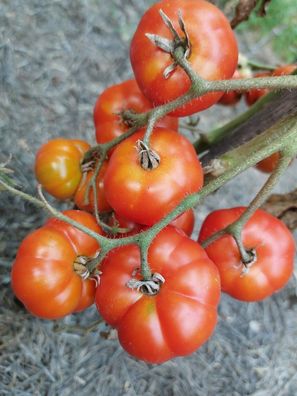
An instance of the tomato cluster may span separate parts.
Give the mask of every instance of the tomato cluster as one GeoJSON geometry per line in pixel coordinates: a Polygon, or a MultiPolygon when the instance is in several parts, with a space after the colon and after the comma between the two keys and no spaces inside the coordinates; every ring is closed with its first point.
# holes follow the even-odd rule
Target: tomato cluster
{"type": "Polygon", "coordinates": [[[202,189],[204,179],[203,170],[193,145],[178,130],[178,118],[207,108],[216,103],[234,104],[241,98],[241,92],[208,93],[181,106],[156,122],[149,137],[143,127],[142,116],[147,116],[146,123],[153,108],[178,98],[189,90],[191,82],[184,70],[174,62],[171,54],[154,44],[150,37],[157,37],[172,42],[173,47],[183,51],[183,57],[202,78],[212,80],[243,77],[236,71],[238,51],[235,37],[225,16],[213,5],[203,0],[163,0],[151,7],[143,16],[132,40],[130,54],[135,78],[107,88],[97,99],[94,110],[94,122],[99,150],[94,150],[85,141],[69,139],[55,139],[44,144],[36,155],[35,172],[37,180],[50,195],[61,200],[71,200],[79,210],[70,210],[63,212],[69,222],[52,219],[26,237],[20,247],[12,268],[12,287],[16,295],[33,315],[46,319],[57,319],[86,308],[95,302],[101,316],[118,331],[119,340],[124,349],[137,358],[153,363],[160,363],[176,356],[182,356],[192,353],[210,337],[215,328],[221,289],[235,298],[245,301],[258,301],[272,294],[286,284],[293,271],[294,243],[291,234],[279,220],[259,209],[245,225],[242,236],[245,248],[253,253],[253,262],[243,263],[235,241],[230,235],[223,236],[203,249],[200,243],[238,219],[245,208],[236,208],[216,211],[209,215],[202,226],[198,242],[190,239],[194,226],[194,213],[192,209],[187,210],[159,232],[148,248],[147,259],[151,273],[151,279],[142,279],[143,259],[138,245],[131,243],[109,251],[95,269],[90,266],[100,254],[100,246],[92,236],[77,229],[73,221],[110,240],[141,234],[156,224],[173,210],[188,196],[202,189]],[[168,29],[168,18],[173,21],[168,29]]]}

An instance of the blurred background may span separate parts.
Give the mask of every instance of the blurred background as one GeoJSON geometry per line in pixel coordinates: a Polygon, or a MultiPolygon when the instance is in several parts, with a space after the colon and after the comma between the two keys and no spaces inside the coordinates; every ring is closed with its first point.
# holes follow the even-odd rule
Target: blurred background
{"type": "MultiPolygon", "coordinates": [[[[95,308],[52,322],[31,317],[14,299],[10,286],[10,268],[19,244],[27,233],[42,224],[48,214],[4,192],[0,193],[0,395],[129,395],[211,395],[295,396],[297,392],[297,313],[296,280],[292,279],[286,289],[264,302],[243,304],[223,295],[219,310],[219,322],[214,335],[199,351],[186,358],[178,358],[159,366],[152,366],[135,360],[121,349],[114,334],[100,319],[95,308]]],[[[31,0],[0,0],[0,164],[12,154],[10,166],[24,191],[35,195],[36,187],[33,171],[35,153],[41,144],[54,137],[83,138],[95,144],[92,110],[97,96],[107,86],[132,77],[129,59],[129,44],[139,18],[153,1],[148,0],[31,0]]],[[[248,22],[242,23],[236,30],[241,52],[251,59],[274,65],[294,61],[297,53],[297,13],[295,0],[273,0],[268,8],[266,19],[261,19],[254,13],[248,22]]],[[[267,176],[254,169],[249,169],[210,197],[196,210],[197,230],[206,214],[213,209],[248,204],[267,176]]],[[[216,106],[202,113],[199,128],[206,131],[222,124],[246,108],[243,100],[235,109],[216,106]]],[[[297,184],[296,164],[292,164],[275,191],[286,192],[293,190],[297,184]]],[[[238,1],[216,1],[231,19],[238,1]]]]}

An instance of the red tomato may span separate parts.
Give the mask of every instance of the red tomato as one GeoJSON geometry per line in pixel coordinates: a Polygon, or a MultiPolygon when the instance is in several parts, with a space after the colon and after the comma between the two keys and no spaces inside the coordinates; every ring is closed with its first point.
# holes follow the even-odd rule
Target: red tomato
{"type": "Polygon", "coordinates": [[[62,200],[72,198],[78,186],[82,176],[80,165],[84,155],[90,148],[89,144],[87,142],[80,140],[59,138],[57,139],[51,140],[41,146],[36,155],[35,168],[35,174],[38,181],[48,193],[57,198],[62,200]]]}
{"type": "Polygon", "coordinates": [[[292,74],[296,69],[297,68],[297,64],[291,64],[287,65],[281,66],[274,70],[275,71],[271,74],[274,76],[279,76],[292,74]]]}
{"type": "MultiPolygon", "coordinates": [[[[258,301],[264,299],[283,287],[292,275],[294,261],[295,245],[294,240],[292,235],[285,225],[279,220],[263,210],[257,210],[245,226],[242,233],[243,243],[247,250],[254,250],[256,255],[256,260],[248,268],[247,272],[243,271],[244,269],[237,246],[232,236],[226,235],[209,245],[206,249],[208,255],[218,268],[221,276],[222,290],[229,294],[235,298],[244,301],[258,301]]],[[[238,207],[236,208],[226,209],[214,211],[207,217],[202,226],[199,238],[201,243],[216,232],[224,228],[238,219],[245,209],[244,207],[238,207]]]]}
{"type": "Polygon", "coordinates": [[[258,169],[264,172],[269,173],[273,172],[277,166],[278,162],[279,162],[280,154],[277,152],[259,162],[256,166],[258,169]]]}
{"type": "Polygon", "coordinates": [[[176,356],[182,356],[192,353],[208,339],[214,330],[217,320],[217,307],[220,296],[220,282],[217,270],[200,245],[190,239],[177,229],[169,226],[159,233],[149,248],[148,258],[152,271],[160,274],[165,278],[165,282],[161,287],[159,293],[153,296],[149,296],[128,287],[127,283],[134,275],[140,267],[140,258],[138,246],[133,245],[125,246],[112,251],[103,262],[101,267],[102,273],[101,280],[96,292],[96,302],[97,308],[104,319],[111,325],[117,328],[120,343],[127,352],[140,359],[153,363],[161,363],[176,356]]]}
{"type": "MultiPolygon", "coordinates": [[[[222,105],[233,105],[239,102],[241,98],[243,92],[232,90],[225,92],[221,98],[220,99],[218,103],[222,105]]],[[[232,78],[233,79],[237,79],[244,78],[238,70],[236,70],[232,78]]]]}
{"type": "Polygon", "coordinates": [[[172,225],[182,230],[186,235],[191,236],[192,233],[194,228],[195,218],[194,211],[191,209],[189,209],[174,220],[170,223],[172,225]]]}
{"type": "MultiPolygon", "coordinates": [[[[163,104],[173,100],[190,90],[191,83],[185,72],[179,67],[174,70],[166,80],[163,75],[164,71],[173,61],[171,55],[156,47],[144,34],[148,33],[156,35],[172,40],[172,35],[164,23],[159,13],[160,8],[169,17],[178,33],[184,38],[178,23],[178,11],[180,11],[186,27],[191,45],[191,49],[188,60],[195,72],[205,79],[210,80],[230,79],[237,67],[238,55],[237,43],[229,22],[221,11],[211,3],[203,0],[164,0],[154,4],[143,16],[132,39],[130,50],[130,58],[136,80],[144,95],[155,105],[163,104]]],[[[178,116],[186,116],[205,109],[217,102],[224,93],[216,92],[207,94],[195,99],[174,111],[171,115],[178,116]]]]}
{"type": "MultiPolygon", "coordinates": [[[[193,209],[190,209],[183,213],[169,224],[183,231],[186,235],[191,236],[194,228],[195,218],[193,209]]],[[[129,235],[136,234],[142,231],[145,227],[141,225],[124,218],[114,213],[109,224],[115,227],[126,228],[131,230],[126,234],[121,234],[116,237],[129,235]]]]}
{"type": "Polygon", "coordinates": [[[169,213],[186,195],[196,192],[203,186],[203,171],[192,144],[183,136],[169,129],[156,128],[151,136],[150,147],[160,155],[160,163],[158,167],[152,170],[144,170],[140,164],[138,152],[136,148],[137,141],[143,138],[144,131],[140,131],[124,141],[117,147],[110,159],[104,179],[104,186],[107,201],[118,215],[140,224],[152,225],[169,213]]]}
{"type": "MultiPolygon", "coordinates": [[[[73,312],[82,310],[93,304],[95,293],[95,281],[91,279],[84,280],[74,269],[75,263],[87,257],[94,257],[99,249],[97,242],[91,237],[65,222],[55,219],[50,219],[44,226],[34,231],[25,238],[20,246],[14,263],[12,267],[12,288],[16,296],[32,314],[45,319],[54,319],[61,318],[73,312]]],[[[102,231],[98,226],[93,216],[85,212],[69,210],[63,213],[101,235],[102,231]]]]}
{"type": "MultiPolygon", "coordinates": [[[[90,171],[84,175],[78,188],[75,194],[74,201],[76,205],[79,209],[88,211],[92,213],[94,212],[94,195],[92,187],[89,194],[89,204],[85,204],[85,195],[86,189],[94,172],[90,171]]],[[[107,162],[105,162],[99,172],[96,180],[97,190],[97,205],[100,213],[101,212],[107,211],[111,209],[109,204],[107,203],[104,190],[103,181],[107,166],[107,162]]]]}
{"type": "MultiPolygon", "coordinates": [[[[96,130],[96,139],[98,143],[106,143],[121,135],[129,129],[129,125],[124,122],[121,118],[120,113],[125,110],[131,110],[137,113],[147,112],[152,108],[151,104],[141,92],[135,80],[128,80],[116,85],[114,85],[106,89],[97,99],[94,110],[94,122],[96,130]]],[[[177,130],[178,128],[178,120],[172,117],[166,116],[158,122],[156,126],[177,130]]]]}
{"type": "MultiPolygon", "coordinates": [[[[259,77],[276,76],[288,75],[292,73],[296,70],[297,66],[297,65],[292,64],[290,65],[285,65],[278,68],[273,71],[272,74],[269,72],[262,72],[255,75],[255,77],[259,77]]],[[[266,94],[269,93],[269,89],[253,89],[245,93],[245,95],[246,103],[250,106],[256,102],[259,99],[266,94]]]]}
{"type": "MultiPolygon", "coordinates": [[[[267,89],[263,88],[265,89],[252,89],[246,92],[245,93],[245,100],[247,104],[247,105],[251,106],[252,105],[263,96],[267,94],[269,91],[269,89],[267,89]]],[[[266,77],[271,76],[271,73],[269,72],[262,72],[254,75],[255,78],[262,77],[266,77]]]]}

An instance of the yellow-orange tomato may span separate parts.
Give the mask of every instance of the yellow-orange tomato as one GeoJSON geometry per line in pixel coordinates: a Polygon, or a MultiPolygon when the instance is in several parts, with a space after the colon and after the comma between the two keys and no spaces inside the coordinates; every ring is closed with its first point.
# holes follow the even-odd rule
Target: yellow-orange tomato
{"type": "MultiPolygon", "coordinates": [[[[75,203],[79,209],[88,211],[89,212],[94,212],[94,193],[92,188],[90,189],[89,196],[89,201],[86,205],[85,200],[85,196],[87,187],[94,172],[91,171],[84,175],[76,192],[74,199],[75,203]]],[[[97,193],[97,206],[99,211],[102,212],[110,210],[111,208],[107,201],[106,201],[103,183],[103,179],[106,171],[107,165],[106,161],[101,168],[96,179],[97,193]]]]}
{"type": "Polygon", "coordinates": [[[48,193],[57,198],[62,200],[72,198],[81,180],[82,174],[80,165],[84,154],[89,150],[90,146],[87,142],[81,140],[58,138],[49,141],[40,147],[36,155],[35,166],[35,174],[38,181],[48,193]]]}

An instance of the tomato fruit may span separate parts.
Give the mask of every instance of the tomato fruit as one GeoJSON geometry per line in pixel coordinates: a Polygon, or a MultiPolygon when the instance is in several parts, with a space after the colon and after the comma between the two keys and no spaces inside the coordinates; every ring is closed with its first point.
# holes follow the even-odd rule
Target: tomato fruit
{"type": "MultiPolygon", "coordinates": [[[[94,303],[95,291],[95,281],[91,279],[84,280],[74,269],[75,264],[86,257],[94,257],[99,249],[98,243],[94,239],[70,225],[60,220],[50,219],[44,226],[34,231],[25,238],[21,244],[17,253],[16,259],[12,267],[11,277],[12,281],[12,288],[16,296],[32,314],[45,319],[56,319],[61,318],[73,312],[81,311],[94,303]]],[[[63,213],[101,235],[102,231],[98,226],[94,217],[90,214],[82,211],[68,210],[63,213]]]]}
{"type": "MultiPolygon", "coordinates": [[[[92,188],[90,189],[89,196],[89,203],[85,205],[85,196],[86,190],[91,178],[93,175],[94,171],[90,171],[84,175],[75,194],[74,199],[75,204],[79,209],[88,211],[92,213],[94,212],[94,193],[92,188]]],[[[107,162],[105,162],[101,168],[96,179],[97,193],[97,205],[99,212],[107,211],[111,209],[109,205],[106,200],[105,195],[103,183],[103,179],[107,168],[107,162]]]]}
{"type": "MultiPolygon", "coordinates": [[[[191,236],[194,228],[195,218],[193,209],[189,209],[183,213],[169,224],[183,231],[186,235],[191,236]]],[[[140,224],[138,224],[122,217],[113,212],[113,216],[111,217],[109,225],[115,227],[125,228],[129,230],[129,233],[121,234],[117,235],[117,237],[130,235],[138,233],[142,231],[146,227],[140,224]]]]}
{"type": "MultiPolygon", "coordinates": [[[[226,92],[225,92],[218,102],[219,104],[228,106],[230,105],[234,105],[240,101],[242,94],[242,92],[233,90],[231,90],[226,92]]],[[[236,70],[232,77],[232,79],[238,79],[243,78],[239,70],[236,70]]]]}
{"type": "Polygon", "coordinates": [[[297,68],[297,64],[291,64],[287,65],[284,65],[277,68],[273,71],[272,75],[275,76],[279,76],[292,74],[297,68]]]}
{"type": "Polygon", "coordinates": [[[177,228],[182,230],[186,235],[191,236],[192,233],[194,228],[195,219],[194,210],[190,209],[183,213],[170,223],[171,225],[176,227],[177,228]]]}
{"type": "MultiPolygon", "coordinates": [[[[132,66],[137,83],[144,94],[154,105],[164,104],[175,99],[188,91],[191,85],[190,80],[184,70],[179,67],[172,71],[168,78],[164,78],[164,70],[174,62],[171,55],[157,47],[146,36],[147,32],[167,39],[172,40],[172,35],[164,23],[159,13],[160,9],[169,17],[180,36],[184,37],[178,22],[178,12],[180,11],[188,34],[191,47],[188,60],[194,71],[204,79],[211,80],[230,79],[234,74],[238,61],[238,51],[236,39],[229,22],[222,12],[212,4],[203,0],[164,0],[154,4],[143,16],[132,39],[130,50],[130,57],[132,66]]],[[[170,115],[179,116],[186,116],[208,108],[219,100],[224,92],[214,92],[195,99],[174,111],[170,115]]]]}
{"type": "MultiPolygon", "coordinates": [[[[226,235],[213,242],[205,249],[208,255],[218,268],[221,278],[222,290],[229,294],[235,298],[244,301],[258,301],[264,299],[283,287],[288,281],[292,274],[294,262],[295,244],[292,234],[282,222],[270,214],[262,210],[257,210],[244,227],[242,234],[243,245],[248,250],[254,250],[256,256],[255,261],[248,266],[247,271],[243,271],[244,269],[237,246],[232,236],[226,235]]],[[[238,207],[234,208],[214,211],[207,217],[202,226],[198,242],[202,242],[216,232],[226,227],[238,219],[245,209],[244,207],[238,207]]]]}
{"type": "Polygon", "coordinates": [[[150,296],[129,288],[126,283],[134,276],[140,266],[140,256],[138,247],[134,245],[125,246],[111,251],[101,266],[102,274],[100,284],[97,289],[95,298],[98,311],[107,323],[117,328],[120,343],[126,351],[137,358],[152,363],[161,363],[176,356],[182,356],[192,353],[210,337],[215,327],[217,320],[217,307],[220,296],[220,283],[218,271],[199,244],[190,239],[177,229],[169,226],[160,232],[151,244],[148,253],[148,258],[152,272],[161,274],[166,282],[162,285],[158,294],[150,296]]]}
{"type": "Polygon", "coordinates": [[[256,165],[257,169],[261,170],[262,172],[269,173],[273,172],[277,166],[278,162],[279,162],[280,154],[277,152],[266,158],[261,161],[256,165]]]}
{"type": "Polygon", "coordinates": [[[104,187],[107,201],[118,215],[140,224],[151,225],[157,222],[167,214],[189,194],[196,192],[203,186],[203,170],[192,145],[186,138],[174,131],[162,128],[155,128],[150,140],[150,146],[160,157],[160,163],[157,168],[150,170],[143,169],[139,160],[139,154],[136,147],[138,140],[143,138],[144,130],[140,131],[124,141],[116,148],[110,159],[104,179],[104,187]]]}
{"type": "Polygon", "coordinates": [[[90,148],[89,144],[82,140],[58,138],[49,141],[40,147],[36,155],[35,166],[35,174],[38,181],[48,193],[57,198],[62,200],[72,198],[78,186],[82,176],[82,173],[80,165],[84,155],[90,148]]]}
{"type": "MultiPolygon", "coordinates": [[[[98,143],[106,143],[121,135],[129,129],[129,124],[124,122],[121,117],[121,112],[128,110],[138,113],[147,112],[152,108],[152,104],[148,100],[141,92],[135,80],[128,80],[108,88],[97,98],[94,110],[94,122],[96,130],[96,139],[98,143]]],[[[168,129],[178,130],[178,119],[168,116],[167,116],[157,122],[156,126],[170,128],[168,129]]]]}

